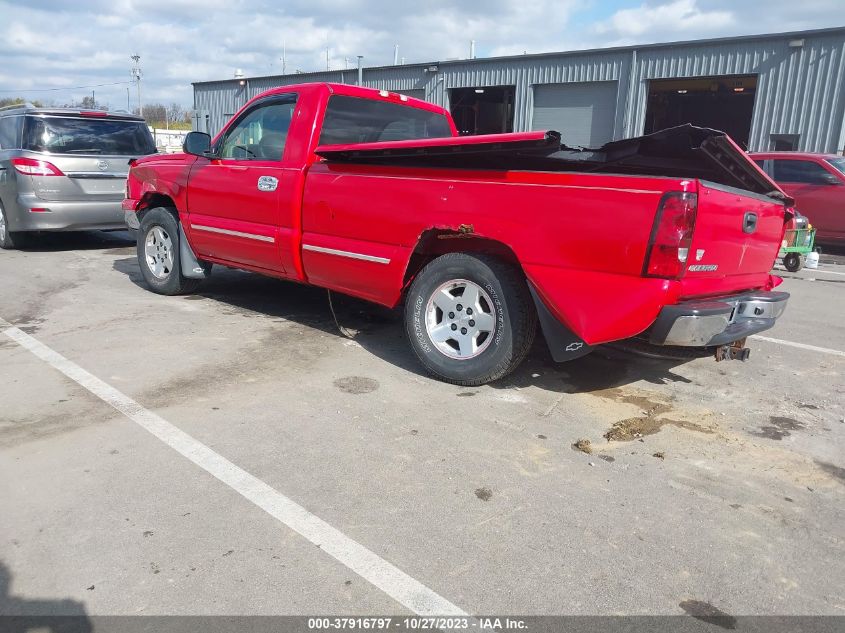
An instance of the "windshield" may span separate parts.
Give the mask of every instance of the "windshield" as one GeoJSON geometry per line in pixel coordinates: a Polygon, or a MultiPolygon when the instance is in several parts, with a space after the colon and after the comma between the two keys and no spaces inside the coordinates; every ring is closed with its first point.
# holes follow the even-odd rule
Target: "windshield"
{"type": "Polygon", "coordinates": [[[156,153],[155,145],[149,130],[144,122],[119,120],[106,118],[98,119],[67,117],[27,117],[24,133],[23,148],[33,151],[40,151],[61,154],[92,154],[136,156],[156,153]]]}
{"type": "Polygon", "coordinates": [[[837,170],[843,174],[845,174],[845,157],[840,158],[836,158],[826,160],[831,165],[837,170]]]}

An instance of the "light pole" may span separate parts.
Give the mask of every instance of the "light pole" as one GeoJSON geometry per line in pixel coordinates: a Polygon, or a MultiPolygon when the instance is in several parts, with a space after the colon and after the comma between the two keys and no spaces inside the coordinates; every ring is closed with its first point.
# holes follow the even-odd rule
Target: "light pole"
{"type": "Polygon", "coordinates": [[[133,67],[131,69],[131,75],[136,84],[139,114],[143,119],[143,112],[141,96],[141,80],[142,72],[140,66],[140,55],[136,54],[130,56],[134,63],[133,67]]]}
{"type": "Polygon", "coordinates": [[[362,62],[363,58],[362,54],[357,56],[358,66],[358,86],[363,86],[363,71],[362,62]]]}

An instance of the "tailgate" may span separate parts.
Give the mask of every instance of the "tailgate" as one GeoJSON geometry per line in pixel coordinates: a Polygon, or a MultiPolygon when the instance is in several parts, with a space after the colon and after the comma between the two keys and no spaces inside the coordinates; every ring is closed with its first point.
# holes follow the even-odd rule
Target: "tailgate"
{"type": "Polygon", "coordinates": [[[693,296],[758,288],[765,284],[775,261],[783,236],[787,209],[783,203],[769,197],[704,181],[699,182],[698,206],[692,242],[688,257],[686,270],[681,280],[683,296],[693,296]]]}
{"type": "Polygon", "coordinates": [[[48,160],[64,173],[64,177],[48,176],[32,176],[35,194],[44,201],[117,200],[124,198],[126,178],[128,173],[130,156],[70,155],[51,155],[48,160]]]}

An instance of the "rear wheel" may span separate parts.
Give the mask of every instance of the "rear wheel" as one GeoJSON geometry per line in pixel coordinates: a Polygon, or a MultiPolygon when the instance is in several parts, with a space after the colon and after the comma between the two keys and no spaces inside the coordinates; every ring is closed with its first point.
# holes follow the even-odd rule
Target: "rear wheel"
{"type": "Polygon", "coordinates": [[[143,277],[152,291],[164,295],[178,295],[193,292],[199,285],[202,280],[185,277],[182,273],[179,249],[179,230],[177,220],[169,209],[159,207],[145,213],[138,232],[137,247],[137,258],[143,277]]]}
{"type": "Polygon", "coordinates": [[[28,234],[17,232],[11,232],[9,229],[6,213],[2,203],[0,203],[0,248],[9,250],[24,246],[28,238],[28,234]]]}
{"type": "Polygon", "coordinates": [[[418,274],[409,291],[405,306],[405,326],[412,348],[428,372],[442,380],[456,384],[471,386],[484,384],[503,377],[513,371],[526,356],[536,333],[536,313],[525,279],[518,269],[495,258],[483,254],[449,253],[432,261],[418,274]]]}
{"type": "Polygon", "coordinates": [[[803,267],[804,262],[802,256],[798,253],[789,253],[784,256],[783,260],[783,264],[787,271],[792,272],[796,272],[800,271],[803,267]]]}

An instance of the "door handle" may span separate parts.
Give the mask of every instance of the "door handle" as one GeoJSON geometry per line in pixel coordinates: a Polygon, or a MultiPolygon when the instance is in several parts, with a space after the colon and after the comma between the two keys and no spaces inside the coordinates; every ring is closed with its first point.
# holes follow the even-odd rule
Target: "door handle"
{"type": "Polygon", "coordinates": [[[743,225],[743,232],[749,234],[756,232],[758,218],[757,214],[753,212],[746,212],[744,216],[743,225]]]}
{"type": "Polygon", "coordinates": [[[257,183],[257,187],[259,191],[267,192],[271,192],[276,190],[278,185],[278,179],[274,177],[270,176],[260,176],[257,183]]]}

